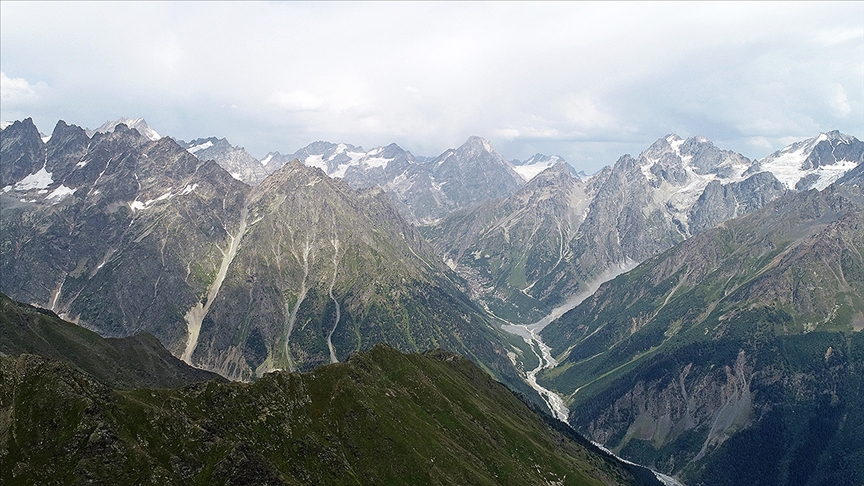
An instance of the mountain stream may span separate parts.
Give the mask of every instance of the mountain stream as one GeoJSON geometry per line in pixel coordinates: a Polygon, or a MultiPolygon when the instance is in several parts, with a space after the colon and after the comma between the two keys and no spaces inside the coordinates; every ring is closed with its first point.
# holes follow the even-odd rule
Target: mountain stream
{"type": "Polygon", "coordinates": [[[522,337],[538,358],[539,364],[535,369],[528,371],[523,370],[526,382],[537,391],[555,417],[563,422],[568,423],[569,410],[559,394],[540,385],[536,379],[536,374],[545,369],[557,366],[557,362],[551,354],[551,348],[543,342],[539,334],[547,325],[578,305],[597,290],[602,284],[635,267],[637,263],[628,261],[608,270],[586,286],[584,291],[570,297],[561,305],[555,308],[546,316],[532,324],[512,324],[502,325],[502,330],[522,337]]]}

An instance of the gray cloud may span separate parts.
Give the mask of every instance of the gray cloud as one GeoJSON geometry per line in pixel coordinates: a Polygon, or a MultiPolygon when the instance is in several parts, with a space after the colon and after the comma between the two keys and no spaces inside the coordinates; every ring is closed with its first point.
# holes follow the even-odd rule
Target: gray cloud
{"type": "Polygon", "coordinates": [[[417,154],[437,154],[475,134],[489,138],[507,158],[525,158],[536,152],[561,154],[576,167],[592,171],[671,132],[684,136],[699,134],[753,158],[762,156],[790,141],[835,128],[862,138],[864,128],[864,3],[587,4],[555,3],[167,3],[51,3],[3,2],[0,6],[0,62],[3,74],[1,117],[6,120],[33,116],[42,131],[49,131],[57,119],[91,127],[122,116],[143,116],[160,132],[187,139],[202,136],[224,136],[260,157],[272,149],[288,153],[315,140],[341,141],[369,147],[394,141],[417,154]]]}

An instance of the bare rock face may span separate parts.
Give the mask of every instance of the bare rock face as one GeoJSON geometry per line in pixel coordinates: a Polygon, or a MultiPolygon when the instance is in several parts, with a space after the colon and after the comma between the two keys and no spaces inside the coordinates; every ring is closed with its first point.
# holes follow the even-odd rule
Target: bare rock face
{"type": "Polygon", "coordinates": [[[241,147],[232,146],[225,138],[219,139],[212,137],[195,139],[189,142],[178,141],[179,144],[201,160],[213,160],[235,178],[253,186],[261,183],[268,173],[263,164],[254,158],[241,147]]]}
{"type": "Polygon", "coordinates": [[[127,336],[144,331],[154,334],[177,358],[235,379],[248,379],[276,369],[310,369],[319,364],[345,360],[350,353],[384,341],[410,352],[442,346],[467,355],[516,388],[525,388],[504,348],[513,352],[499,330],[458,290],[459,279],[443,265],[417,231],[401,217],[380,188],[356,191],[346,183],[297,162],[285,165],[255,187],[236,179],[212,160],[201,160],[167,137],[152,141],[122,124],[90,138],[82,129],[59,122],[46,146],[37,138],[23,144],[14,125],[2,131],[3,161],[33,162],[21,153],[22,147],[39,147],[46,154],[33,175],[21,176],[33,166],[9,171],[18,176],[2,194],[0,290],[15,299],[43,307],[109,337],[127,336]]]}
{"type": "Polygon", "coordinates": [[[2,152],[5,156],[0,167],[0,185],[4,188],[20,181],[30,174],[36,174],[45,164],[45,149],[39,133],[31,118],[21,121],[17,121],[2,130],[3,135],[2,142],[2,152]]]}
{"type": "MultiPolygon", "coordinates": [[[[332,177],[344,179],[352,188],[361,189],[377,186],[383,188],[404,218],[413,223],[425,224],[436,221],[455,210],[468,207],[492,199],[506,197],[516,191],[524,182],[511,166],[488,142],[478,137],[471,137],[460,148],[448,150],[434,159],[418,158],[394,144],[366,151],[362,147],[324,142],[316,142],[295,152],[293,156],[306,165],[319,168],[332,177]]],[[[291,157],[281,157],[271,153],[266,166],[271,172],[287,162],[291,157]]]]}

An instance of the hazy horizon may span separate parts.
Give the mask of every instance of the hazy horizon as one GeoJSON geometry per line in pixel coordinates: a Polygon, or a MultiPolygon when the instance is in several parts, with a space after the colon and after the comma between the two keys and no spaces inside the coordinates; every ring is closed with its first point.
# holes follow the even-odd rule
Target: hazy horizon
{"type": "Polygon", "coordinates": [[[561,156],[577,169],[592,173],[626,153],[636,154],[664,135],[701,136],[755,160],[796,141],[833,129],[864,139],[864,3],[487,3],[55,3],[3,2],[0,6],[0,75],[2,82],[1,119],[7,121],[32,117],[40,130],[49,134],[57,120],[95,129],[107,120],[143,117],[158,133],[186,140],[214,136],[244,147],[259,160],[272,150],[288,155],[314,141],[344,142],[368,149],[394,142],[417,155],[435,156],[475,135],[488,139],[506,158],[523,160],[536,153],[561,156]]]}

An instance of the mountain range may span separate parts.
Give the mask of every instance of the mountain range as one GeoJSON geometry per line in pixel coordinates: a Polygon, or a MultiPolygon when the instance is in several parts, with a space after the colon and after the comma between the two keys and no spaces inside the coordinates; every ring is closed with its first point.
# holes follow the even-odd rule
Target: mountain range
{"type": "Polygon", "coordinates": [[[309,371],[385,342],[401,351],[417,352],[440,347],[467,357],[487,373],[541,405],[540,395],[558,392],[573,427],[623,457],[698,484],[815,484],[860,480],[854,436],[860,431],[860,338],[864,320],[861,206],[863,142],[835,131],[820,134],[755,161],[698,137],[663,136],[636,157],[625,155],[590,177],[577,173],[559,157],[539,154],[523,162],[509,162],[479,136],[436,157],[417,157],[394,144],[369,150],[343,143],[315,142],[287,157],[273,151],[260,162],[222,138],[200,138],[187,143],[158,135],[142,121],[110,122],[93,133],[59,121],[50,137],[42,137],[29,118],[1,129],[1,292],[54,312],[104,336],[125,337],[148,331],[181,361],[235,380],[262,382],[274,371],[309,371]],[[502,331],[504,323],[523,330],[522,337],[502,331]]]}
{"type": "Polygon", "coordinates": [[[858,460],[863,452],[853,438],[864,432],[861,373],[864,320],[864,194],[860,186],[840,185],[782,196],[760,210],[701,233],[601,286],[598,291],[540,332],[556,358],[556,365],[543,371],[538,381],[566,396],[573,426],[629,459],[684,478],[686,484],[850,484],[837,478],[863,478],[858,460]]]}

